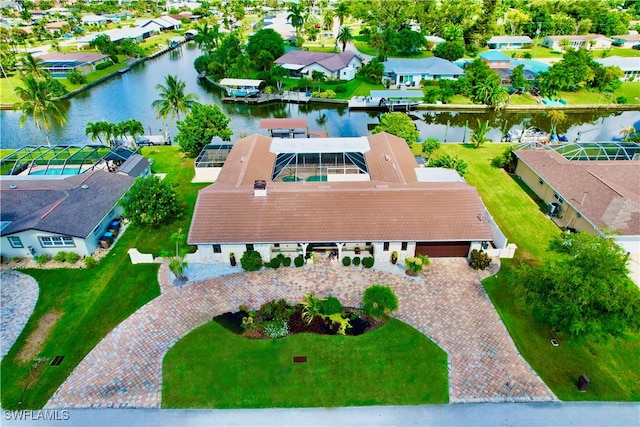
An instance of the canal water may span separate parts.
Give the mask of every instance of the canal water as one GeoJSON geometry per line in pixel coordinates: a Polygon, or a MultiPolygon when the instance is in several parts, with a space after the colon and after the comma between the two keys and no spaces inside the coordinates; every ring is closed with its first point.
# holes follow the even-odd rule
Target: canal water
{"type": "MultiPolygon", "coordinates": [[[[230,126],[234,133],[232,140],[258,132],[259,120],[265,118],[305,117],[311,130],[326,130],[331,137],[348,137],[368,135],[379,119],[380,112],[349,111],[345,106],[330,106],[313,103],[306,105],[280,103],[258,106],[220,103],[220,90],[197,78],[193,63],[201,52],[192,42],[173,51],[135,66],[127,73],[118,75],[63,102],[62,106],[67,112],[68,123],[62,127],[54,125],[50,134],[52,144],[81,145],[93,143],[85,133],[86,123],[104,120],[115,123],[129,119],[136,119],[143,123],[147,133],[160,134],[166,127],[172,137],[178,132],[170,118],[166,124],[157,118],[151,104],[158,96],[157,84],[163,84],[166,74],[174,74],[186,83],[186,91],[198,94],[202,103],[218,104],[231,119],[230,126]]],[[[471,129],[477,126],[478,121],[489,121],[491,129],[489,136],[493,141],[499,141],[504,133],[512,129],[534,126],[549,130],[550,122],[543,112],[480,112],[416,111],[411,114],[421,134],[421,140],[432,137],[444,142],[468,141],[471,129]]],[[[576,113],[567,112],[565,122],[558,125],[558,133],[565,134],[571,142],[580,134],[581,141],[607,141],[620,138],[619,131],[634,124],[640,128],[640,118],[638,112],[585,111],[576,113]]],[[[18,123],[21,112],[11,111],[0,111],[0,148],[18,148],[25,145],[45,143],[43,133],[37,130],[30,118],[22,129],[18,123]]]]}

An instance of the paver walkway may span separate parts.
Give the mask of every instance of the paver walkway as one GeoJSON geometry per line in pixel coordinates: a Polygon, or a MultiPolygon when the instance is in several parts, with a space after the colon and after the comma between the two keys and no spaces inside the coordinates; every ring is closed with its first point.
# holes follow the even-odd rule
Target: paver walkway
{"type": "Polygon", "coordinates": [[[22,331],[33,311],[37,301],[39,293],[39,288],[36,280],[29,276],[12,270],[0,270],[0,359],[4,357],[9,351],[22,331]]]}
{"type": "Polygon", "coordinates": [[[313,292],[320,296],[331,295],[338,297],[345,305],[359,306],[364,289],[374,283],[390,284],[398,296],[400,309],[394,315],[417,328],[431,338],[448,353],[450,366],[450,398],[452,402],[475,401],[555,400],[553,394],[518,353],[505,327],[480,284],[486,273],[476,272],[468,268],[465,259],[434,259],[426,272],[416,280],[403,275],[321,262],[302,268],[285,268],[213,278],[178,289],[163,287],[166,292],[143,307],[119,325],[98,344],[76,368],[47,404],[46,408],[111,407],[161,407],[162,361],[167,351],[188,332],[224,312],[237,310],[242,303],[253,309],[272,299],[284,297],[291,302],[300,302],[305,294],[313,292]]]}

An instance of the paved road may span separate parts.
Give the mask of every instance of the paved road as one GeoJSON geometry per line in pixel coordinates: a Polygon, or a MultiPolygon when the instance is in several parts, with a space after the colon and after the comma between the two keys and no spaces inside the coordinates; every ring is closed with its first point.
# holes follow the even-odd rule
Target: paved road
{"type": "MultiPolygon", "coordinates": [[[[119,325],[99,343],[75,369],[47,404],[47,408],[117,407],[122,408],[159,408],[161,403],[162,375],[162,361],[167,351],[181,338],[195,328],[211,320],[215,315],[236,310],[242,304],[256,309],[265,302],[284,297],[291,302],[301,301],[306,293],[313,292],[318,296],[334,295],[348,306],[359,306],[365,288],[374,283],[386,283],[394,289],[399,299],[399,309],[394,315],[429,336],[448,353],[450,402],[555,400],[555,396],[521,357],[480,283],[487,273],[471,270],[463,258],[433,259],[432,265],[417,279],[408,278],[396,265],[397,273],[344,267],[339,263],[318,260],[314,265],[296,268],[267,269],[256,273],[236,274],[206,280],[177,289],[162,285],[163,294],[140,309],[119,325]]],[[[158,277],[161,283],[166,282],[164,265],[158,277]]]]}
{"type": "Polygon", "coordinates": [[[19,415],[27,421],[16,421],[17,413],[4,412],[1,423],[3,427],[88,426],[94,427],[151,426],[157,427],[172,426],[296,426],[514,426],[640,426],[640,405],[636,403],[560,403],[537,403],[486,403],[419,406],[288,409],[236,410],[170,410],[148,409],[86,409],[38,411],[19,415]],[[45,421],[43,417],[67,419],[58,421],[45,421]]]}

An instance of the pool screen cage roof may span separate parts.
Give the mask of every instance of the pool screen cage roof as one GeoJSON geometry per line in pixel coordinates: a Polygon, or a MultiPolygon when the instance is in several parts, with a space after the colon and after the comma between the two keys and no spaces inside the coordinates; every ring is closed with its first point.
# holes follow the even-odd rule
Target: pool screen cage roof
{"type": "Polygon", "coordinates": [[[78,174],[92,169],[108,160],[124,161],[133,153],[129,150],[115,149],[103,145],[69,146],[60,145],[52,146],[33,146],[29,145],[18,149],[0,160],[0,169],[3,175],[17,175],[27,171],[28,175],[36,168],[46,175],[51,167],[61,169],[60,174],[64,174],[67,168],[77,170],[78,174]]]}
{"type": "Polygon", "coordinates": [[[277,154],[274,164],[272,176],[272,182],[281,178],[284,181],[326,181],[329,174],[368,174],[368,168],[364,154],[360,152],[321,152],[315,153],[305,152],[299,153],[295,152],[277,154]]]}
{"type": "Polygon", "coordinates": [[[220,139],[220,142],[209,144],[202,149],[195,162],[195,167],[222,167],[226,160],[233,146],[233,144],[229,142],[223,142],[220,139]]]}
{"type": "Polygon", "coordinates": [[[606,142],[573,142],[558,144],[514,144],[514,149],[541,149],[554,150],[569,160],[587,160],[591,161],[606,160],[640,160],[640,144],[634,142],[616,141],[608,141],[606,142]]]}

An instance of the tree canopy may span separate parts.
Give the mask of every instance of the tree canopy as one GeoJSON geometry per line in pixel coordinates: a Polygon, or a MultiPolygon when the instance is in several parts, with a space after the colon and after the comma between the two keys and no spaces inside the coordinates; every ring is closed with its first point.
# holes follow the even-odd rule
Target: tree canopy
{"type": "Polygon", "coordinates": [[[144,178],[136,178],[134,183],[120,203],[123,208],[124,217],[129,219],[134,224],[141,225],[156,226],[168,222],[181,215],[184,209],[175,191],[169,181],[160,179],[156,175],[144,178]]]}
{"type": "Polygon", "coordinates": [[[416,142],[420,136],[419,132],[410,117],[403,113],[386,113],[380,117],[380,123],[373,129],[372,133],[375,134],[381,132],[386,132],[402,138],[410,145],[416,142]]]}
{"type": "Polygon", "coordinates": [[[219,137],[224,140],[228,140],[231,137],[232,133],[228,126],[230,120],[220,109],[217,105],[213,105],[195,104],[184,120],[177,123],[178,133],[175,138],[182,150],[191,158],[195,158],[205,146],[211,142],[212,138],[219,137]]]}
{"type": "Polygon", "coordinates": [[[605,341],[609,338],[623,336],[629,332],[640,332],[640,291],[627,275],[627,254],[611,237],[595,236],[582,232],[575,234],[566,234],[552,242],[551,247],[559,255],[547,259],[542,265],[535,267],[521,267],[517,275],[525,300],[532,305],[536,318],[575,340],[605,341]]]}
{"type": "Polygon", "coordinates": [[[443,42],[436,46],[433,52],[434,56],[449,60],[450,61],[456,61],[464,56],[464,45],[457,42],[443,42]]]}
{"type": "Polygon", "coordinates": [[[281,35],[276,32],[272,29],[261,29],[251,36],[249,38],[246,51],[250,58],[255,60],[261,52],[268,52],[275,59],[276,59],[284,54],[284,41],[281,35]]]}

